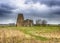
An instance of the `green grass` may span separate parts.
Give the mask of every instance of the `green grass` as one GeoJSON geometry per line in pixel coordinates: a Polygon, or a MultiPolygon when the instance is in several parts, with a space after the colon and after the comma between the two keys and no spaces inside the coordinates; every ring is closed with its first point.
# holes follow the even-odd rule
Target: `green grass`
{"type": "MultiPolygon", "coordinates": [[[[36,34],[41,33],[48,33],[56,31],[56,32],[59,31],[60,31],[60,27],[56,26],[55,27],[51,26],[53,27],[49,26],[44,27],[42,26],[35,26],[31,27],[3,27],[6,29],[16,29],[21,31],[25,33],[26,34],[30,35],[31,36],[35,38],[33,39],[42,40],[48,40],[48,38],[36,35],[36,34]]],[[[0,28],[4,28],[2,27],[0,27],[0,28]]]]}

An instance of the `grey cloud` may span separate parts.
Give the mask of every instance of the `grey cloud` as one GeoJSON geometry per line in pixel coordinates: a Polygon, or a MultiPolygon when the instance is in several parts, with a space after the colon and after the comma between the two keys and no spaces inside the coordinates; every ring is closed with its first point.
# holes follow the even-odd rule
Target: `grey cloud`
{"type": "Polygon", "coordinates": [[[48,6],[60,6],[60,0],[32,0],[28,1],[28,0],[26,2],[27,4],[32,1],[34,3],[41,2],[39,3],[44,4],[48,6]]]}
{"type": "Polygon", "coordinates": [[[12,9],[13,10],[17,8],[11,6],[7,4],[0,4],[0,20],[2,21],[3,20],[14,19],[13,17],[14,17],[12,9]]]}
{"type": "Polygon", "coordinates": [[[43,4],[45,4],[49,6],[60,6],[60,1],[58,0],[41,0],[40,2],[43,4]]]}
{"type": "MultiPolygon", "coordinates": [[[[42,6],[42,4],[47,5],[47,7],[49,8],[48,10],[45,11],[42,11],[41,10],[40,11],[36,9],[31,8],[34,6],[30,7],[29,9],[26,10],[26,9],[19,10],[19,12],[22,12],[24,15],[26,17],[27,16],[27,18],[30,16],[30,18],[34,16],[35,18],[32,18],[35,19],[37,16],[38,18],[40,17],[40,18],[44,18],[47,19],[48,21],[59,21],[60,19],[59,18],[60,18],[60,1],[59,0],[28,0],[28,1],[27,0],[25,4],[27,5],[29,2],[33,2],[34,3],[40,2],[42,6]],[[54,7],[54,6],[57,6],[57,8],[54,7]],[[52,6],[51,8],[50,6],[52,6]],[[52,7],[53,7],[53,8],[52,7]],[[49,11],[49,12],[48,12],[49,11]]],[[[15,6],[11,6],[9,4],[0,4],[0,20],[8,20],[8,19],[16,20],[16,15],[18,15],[16,13],[11,10],[15,10],[16,8],[15,6]]],[[[18,8],[19,9],[19,8],[18,8]]],[[[47,9],[47,8],[46,8],[47,9]]],[[[44,10],[44,9],[43,10],[44,10]]],[[[17,11],[16,11],[17,12],[17,11]]]]}
{"type": "Polygon", "coordinates": [[[16,9],[16,7],[12,6],[11,6],[8,4],[0,4],[0,8],[2,8],[8,10],[16,9]]]}
{"type": "Polygon", "coordinates": [[[60,9],[55,9],[57,10],[53,10],[52,13],[52,14],[59,15],[60,15],[60,9]]]}
{"type": "Polygon", "coordinates": [[[36,19],[46,19],[49,22],[51,21],[51,22],[54,22],[55,23],[55,22],[58,23],[60,21],[60,8],[56,8],[54,7],[52,8],[52,7],[49,7],[50,9],[48,9],[48,11],[47,10],[44,12],[44,11],[41,11],[41,10],[39,11],[36,9],[34,10],[32,7],[31,9],[27,10],[27,11],[29,11],[29,13],[27,13],[26,11],[24,12],[25,16],[27,15],[27,16],[30,16],[30,18],[32,18],[34,20],[35,19],[36,20],[36,19]],[[48,11],[49,11],[49,12],[48,11]],[[47,12],[48,12],[48,13],[47,12]],[[59,13],[58,13],[59,12],[59,13]]]}

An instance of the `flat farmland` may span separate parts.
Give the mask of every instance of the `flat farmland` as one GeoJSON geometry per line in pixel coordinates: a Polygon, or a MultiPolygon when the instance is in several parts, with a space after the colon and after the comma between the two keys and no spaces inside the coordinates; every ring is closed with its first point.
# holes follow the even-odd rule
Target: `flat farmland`
{"type": "Polygon", "coordinates": [[[58,26],[44,26],[46,27],[42,26],[34,26],[32,27],[0,27],[0,43],[60,43],[60,27],[58,26]]]}

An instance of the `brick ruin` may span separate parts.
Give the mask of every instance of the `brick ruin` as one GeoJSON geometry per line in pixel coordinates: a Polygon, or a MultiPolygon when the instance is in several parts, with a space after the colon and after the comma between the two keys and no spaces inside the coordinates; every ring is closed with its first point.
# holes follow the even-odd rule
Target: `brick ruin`
{"type": "Polygon", "coordinates": [[[33,20],[28,19],[24,20],[24,18],[23,14],[18,14],[17,22],[16,25],[19,26],[33,26],[33,20]]]}

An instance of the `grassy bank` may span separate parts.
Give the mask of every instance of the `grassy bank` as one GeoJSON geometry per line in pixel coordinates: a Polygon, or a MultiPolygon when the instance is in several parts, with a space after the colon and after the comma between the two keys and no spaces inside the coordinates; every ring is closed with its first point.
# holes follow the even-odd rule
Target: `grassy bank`
{"type": "MultiPolygon", "coordinates": [[[[46,41],[52,41],[53,39],[54,43],[57,39],[58,43],[60,41],[60,27],[56,26],[44,26],[46,27],[40,26],[35,26],[31,27],[0,27],[0,29],[4,29],[7,30],[5,29],[11,30],[9,29],[14,30],[18,30],[24,33],[26,35],[24,36],[26,40],[30,40],[29,39],[29,37],[35,40],[46,41]],[[28,38],[26,38],[27,36],[28,38]],[[58,40],[59,40],[59,41],[58,41],[58,40]]],[[[19,34],[20,34],[20,33],[19,32],[19,34]]]]}

